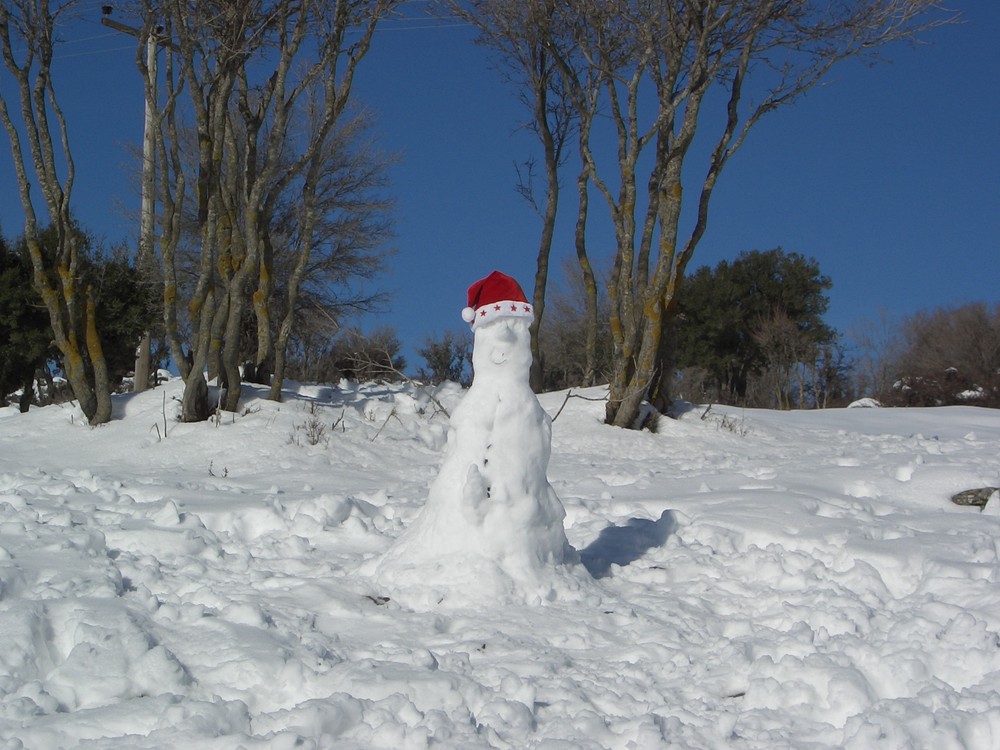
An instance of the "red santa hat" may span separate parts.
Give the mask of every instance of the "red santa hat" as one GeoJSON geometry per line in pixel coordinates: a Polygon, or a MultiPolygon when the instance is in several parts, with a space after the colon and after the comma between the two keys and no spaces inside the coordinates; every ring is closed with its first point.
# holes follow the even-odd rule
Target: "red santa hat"
{"type": "Polygon", "coordinates": [[[474,283],[468,290],[468,306],[462,310],[462,317],[474,330],[479,326],[503,317],[520,317],[533,318],[532,306],[528,303],[521,288],[515,279],[498,271],[494,271],[486,277],[474,283]]]}

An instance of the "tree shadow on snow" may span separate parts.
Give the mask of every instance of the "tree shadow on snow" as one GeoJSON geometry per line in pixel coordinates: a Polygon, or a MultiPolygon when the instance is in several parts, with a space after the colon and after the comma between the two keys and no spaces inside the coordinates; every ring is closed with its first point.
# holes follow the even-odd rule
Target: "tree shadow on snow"
{"type": "Polygon", "coordinates": [[[657,521],[641,518],[630,518],[624,526],[611,525],[602,530],[597,538],[580,552],[581,561],[590,574],[596,579],[608,576],[612,563],[623,567],[642,557],[650,549],[663,545],[678,524],[672,511],[665,510],[657,521]]]}

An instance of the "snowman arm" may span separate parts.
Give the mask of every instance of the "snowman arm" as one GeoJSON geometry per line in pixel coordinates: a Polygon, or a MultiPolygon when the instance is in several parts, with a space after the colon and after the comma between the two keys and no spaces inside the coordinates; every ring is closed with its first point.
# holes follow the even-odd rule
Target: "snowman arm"
{"type": "Polygon", "coordinates": [[[490,491],[486,479],[475,464],[470,463],[462,489],[462,510],[469,520],[477,525],[481,524],[487,510],[490,491]]]}

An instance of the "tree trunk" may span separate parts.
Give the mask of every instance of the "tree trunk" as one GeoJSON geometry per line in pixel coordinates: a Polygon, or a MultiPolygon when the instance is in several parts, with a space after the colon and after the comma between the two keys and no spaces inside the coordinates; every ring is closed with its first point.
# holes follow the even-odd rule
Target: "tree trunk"
{"type": "Polygon", "coordinates": [[[271,379],[274,373],[275,359],[273,350],[274,346],[272,342],[272,356],[270,356],[252,366],[252,375],[244,374],[244,381],[267,386],[271,385],[271,379]]]}
{"type": "Polygon", "coordinates": [[[532,352],[532,362],[529,374],[530,387],[537,393],[543,389],[543,370],[540,351],[539,332],[544,312],[549,263],[559,200],[559,150],[565,133],[554,134],[549,123],[548,98],[549,86],[548,64],[543,53],[539,52],[539,67],[542,72],[534,81],[534,119],[543,147],[546,177],[546,200],[542,220],[542,227],[538,250],[533,297],[534,317],[530,327],[530,344],[532,352]]]}
{"type": "Polygon", "coordinates": [[[19,411],[22,413],[28,413],[32,399],[35,379],[34,375],[30,375],[32,376],[26,377],[22,389],[22,393],[19,399],[19,411]]]}
{"type": "Polygon", "coordinates": [[[660,344],[658,350],[658,363],[649,390],[647,398],[654,409],[661,414],[667,414],[672,403],[671,381],[674,369],[672,337],[674,327],[671,319],[670,323],[663,325],[660,344]]]}
{"type": "Polygon", "coordinates": [[[66,379],[84,415],[90,424],[92,418],[97,415],[97,402],[96,395],[89,383],[83,358],[80,352],[74,347],[67,346],[66,350],[61,350],[63,357],[63,366],[66,379]]]}
{"type": "Polygon", "coordinates": [[[98,401],[79,342],[78,329],[83,329],[86,336],[86,323],[82,324],[72,316],[81,309],[75,303],[75,283],[69,271],[60,267],[59,277],[61,284],[58,292],[50,286],[40,265],[42,252],[37,242],[28,241],[28,247],[34,259],[36,252],[39,258],[35,281],[48,310],[56,345],[62,355],[62,363],[66,380],[89,424],[98,424],[98,401]]]}
{"type": "Polygon", "coordinates": [[[215,292],[208,287],[197,309],[198,315],[191,314],[192,320],[197,321],[197,327],[194,332],[195,337],[192,343],[191,357],[182,398],[181,422],[197,422],[207,420],[211,413],[208,397],[208,388],[205,372],[211,352],[213,338],[212,333],[212,318],[211,313],[214,303],[215,292]]]}
{"type": "Polygon", "coordinates": [[[638,334],[639,343],[632,367],[627,371],[623,369],[620,360],[615,364],[618,371],[617,378],[612,382],[606,412],[607,422],[617,427],[636,428],[641,405],[646,398],[651,384],[656,378],[662,332],[662,305],[656,300],[644,306],[644,313],[638,334]]]}
{"type": "Polygon", "coordinates": [[[133,392],[137,393],[148,389],[151,372],[151,339],[150,335],[147,331],[143,335],[138,346],[134,372],[133,385],[133,392]]]}
{"type": "Polygon", "coordinates": [[[287,360],[286,349],[289,336],[292,329],[291,307],[279,331],[275,345],[275,365],[268,398],[273,401],[280,401],[287,360]]]}
{"type": "Polygon", "coordinates": [[[554,175],[550,185],[543,223],[542,234],[538,251],[533,296],[534,317],[530,326],[530,345],[532,352],[532,362],[529,374],[530,389],[537,393],[543,389],[543,371],[539,341],[539,331],[544,313],[549,261],[554,230],[558,187],[553,187],[554,175]]]}
{"type": "Polygon", "coordinates": [[[596,370],[598,331],[598,293],[596,279],[587,253],[586,230],[589,209],[588,188],[589,182],[587,169],[585,166],[578,177],[578,212],[574,239],[577,258],[583,278],[585,301],[585,343],[583,385],[588,387],[595,384],[597,376],[596,370]]]}
{"type": "Polygon", "coordinates": [[[269,236],[265,234],[260,241],[261,253],[257,290],[253,293],[252,301],[257,323],[257,351],[254,363],[255,367],[253,382],[268,385],[274,357],[274,346],[271,311],[273,288],[273,250],[269,236]]]}
{"type": "Polygon", "coordinates": [[[234,412],[238,410],[241,393],[242,378],[239,367],[240,363],[240,335],[241,321],[244,308],[242,291],[234,280],[234,287],[231,291],[228,318],[222,351],[221,364],[225,379],[225,390],[221,402],[221,407],[226,411],[234,412]]]}
{"type": "Polygon", "coordinates": [[[204,375],[204,370],[192,367],[185,385],[182,401],[181,422],[199,422],[207,420],[211,413],[209,402],[209,390],[204,375]]]}
{"type": "Polygon", "coordinates": [[[88,353],[93,370],[96,407],[93,417],[89,418],[90,424],[102,424],[110,421],[112,412],[110,381],[107,365],[96,324],[96,306],[92,289],[88,288],[86,306],[86,339],[88,353]]]}
{"type": "Polygon", "coordinates": [[[316,180],[319,173],[319,163],[317,159],[308,171],[303,190],[302,201],[306,208],[304,221],[301,228],[303,239],[294,267],[287,281],[286,300],[286,311],[279,327],[274,346],[274,374],[270,385],[269,400],[280,401],[287,360],[287,348],[295,323],[295,312],[297,307],[300,287],[311,257],[313,224],[315,213],[314,209],[316,180]]]}

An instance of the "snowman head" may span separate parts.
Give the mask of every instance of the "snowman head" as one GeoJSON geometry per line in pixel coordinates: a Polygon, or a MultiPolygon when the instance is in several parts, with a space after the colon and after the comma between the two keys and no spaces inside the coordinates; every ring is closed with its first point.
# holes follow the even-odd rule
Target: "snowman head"
{"type": "Polygon", "coordinates": [[[463,319],[470,324],[474,333],[473,367],[475,379],[480,381],[490,376],[507,380],[527,380],[532,358],[531,354],[529,326],[533,318],[533,311],[516,279],[494,270],[490,275],[476,282],[468,289],[468,305],[462,312],[463,319]]]}
{"type": "Polygon", "coordinates": [[[495,319],[474,328],[474,346],[472,355],[474,376],[477,381],[487,378],[501,379],[506,381],[521,380],[527,382],[532,358],[530,343],[530,318],[509,316],[495,319]]]}

